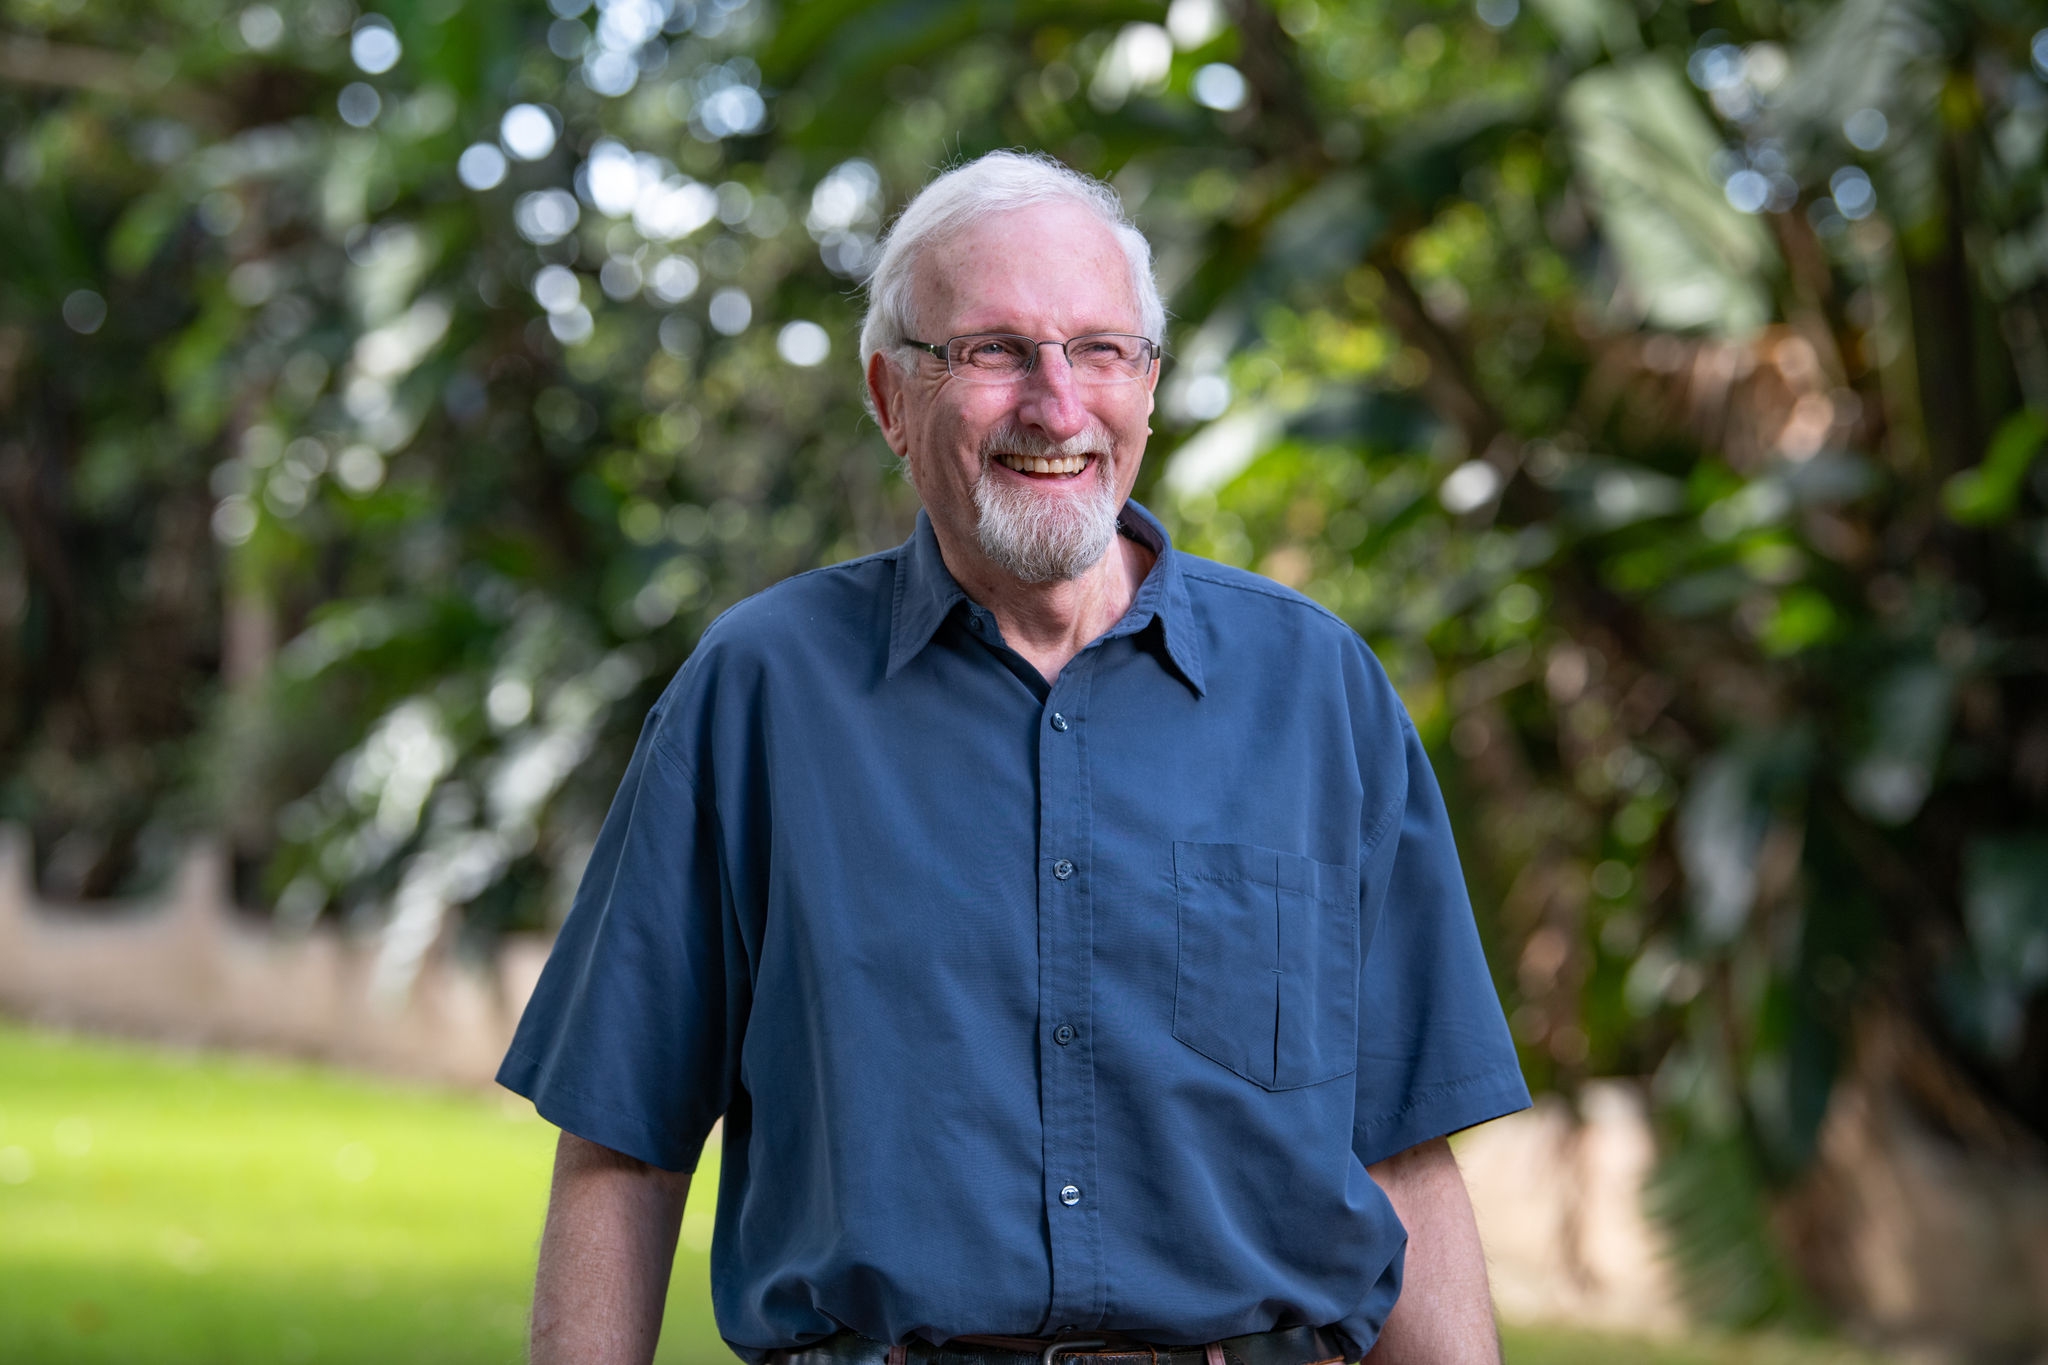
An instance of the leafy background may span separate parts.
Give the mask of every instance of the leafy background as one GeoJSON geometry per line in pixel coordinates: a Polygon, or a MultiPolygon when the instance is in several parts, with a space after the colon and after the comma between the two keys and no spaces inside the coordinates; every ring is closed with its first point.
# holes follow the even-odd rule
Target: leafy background
{"type": "Polygon", "coordinates": [[[45,895],[90,901],[154,886],[194,831],[231,839],[241,898],[295,930],[326,917],[377,940],[382,984],[398,990],[446,935],[472,948],[560,915],[646,706],[716,612],[782,576],[899,540],[915,507],[858,401],[858,283],[882,226],[935,168],[995,146],[1039,147],[1114,182],[1157,246],[1172,318],[1155,449],[1139,491],[1186,547],[1299,586],[1356,625],[1386,661],[1444,773],[1491,955],[1531,1082],[1568,1093],[1592,1075],[1649,1076],[1667,1144],[1658,1207],[1680,1229],[1699,1306],[1734,1323],[1799,1313],[1806,1297],[1773,1203],[1810,1162],[1830,1093],[1866,1019],[1905,1020],[1931,1060],[1922,1105],[1966,1149],[2037,1153],[2048,1132],[2048,474],[2048,28],[2024,0],[1350,0],[800,0],[487,1],[0,0],[0,814],[28,824],[45,895]]]}

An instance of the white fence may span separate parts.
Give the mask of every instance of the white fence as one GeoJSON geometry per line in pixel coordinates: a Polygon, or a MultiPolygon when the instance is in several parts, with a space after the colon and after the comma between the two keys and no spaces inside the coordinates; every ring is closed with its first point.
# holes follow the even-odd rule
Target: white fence
{"type": "Polygon", "coordinates": [[[158,900],[90,908],[44,905],[35,896],[26,835],[16,827],[0,826],[0,1012],[38,1022],[201,1045],[280,1052],[381,1072],[470,1085],[488,1084],[545,958],[548,942],[534,935],[510,939],[490,964],[465,962],[443,948],[433,953],[404,997],[387,1000],[371,989],[375,948],[323,926],[290,938],[232,908],[225,858],[215,846],[196,845],[183,858],[168,894],[158,900]]]}

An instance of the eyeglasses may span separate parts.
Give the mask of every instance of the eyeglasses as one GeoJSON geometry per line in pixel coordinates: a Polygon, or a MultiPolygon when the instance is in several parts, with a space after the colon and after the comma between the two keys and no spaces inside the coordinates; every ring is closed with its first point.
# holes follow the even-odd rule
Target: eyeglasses
{"type": "Polygon", "coordinates": [[[1040,348],[1051,345],[1062,348],[1075,380],[1086,384],[1109,384],[1137,380],[1148,374],[1161,351],[1160,344],[1142,336],[1096,332],[1061,341],[1041,341],[1015,334],[974,334],[953,337],[941,345],[905,338],[903,343],[926,351],[944,361],[952,377],[975,383],[1000,383],[1018,380],[1035,370],[1040,348]]]}

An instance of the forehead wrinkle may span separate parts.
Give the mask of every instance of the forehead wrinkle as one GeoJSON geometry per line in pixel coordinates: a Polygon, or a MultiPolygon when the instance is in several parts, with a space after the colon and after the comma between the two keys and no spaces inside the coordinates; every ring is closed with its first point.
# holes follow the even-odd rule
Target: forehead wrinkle
{"type": "Polygon", "coordinates": [[[950,336],[987,332],[1008,332],[1038,338],[1050,331],[1059,339],[1094,332],[1136,332],[1138,309],[1126,256],[1108,229],[1082,210],[1050,203],[1007,219],[983,219],[932,245],[914,277],[913,312],[920,329],[950,336]]]}

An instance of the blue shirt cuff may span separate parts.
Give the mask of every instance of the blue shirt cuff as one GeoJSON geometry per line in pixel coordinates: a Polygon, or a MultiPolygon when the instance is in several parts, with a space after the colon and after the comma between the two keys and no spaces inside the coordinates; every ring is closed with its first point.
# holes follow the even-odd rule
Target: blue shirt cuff
{"type": "Polygon", "coordinates": [[[1531,1106],[1529,1092],[1519,1070],[1511,1066],[1424,1090],[1401,1109],[1359,1128],[1353,1146],[1361,1162],[1369,1166],[1437,1137],[1443,1137],[1531,1106]]]}

